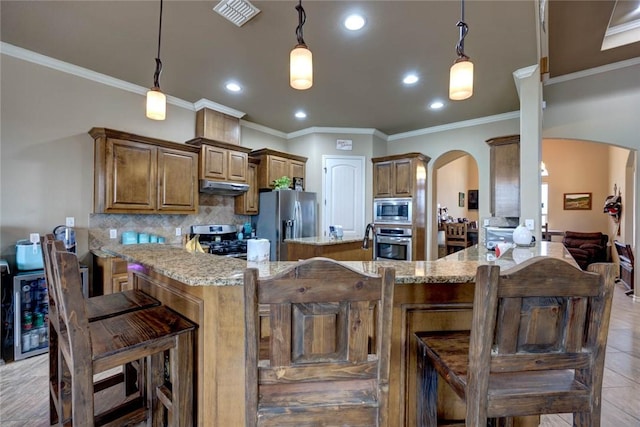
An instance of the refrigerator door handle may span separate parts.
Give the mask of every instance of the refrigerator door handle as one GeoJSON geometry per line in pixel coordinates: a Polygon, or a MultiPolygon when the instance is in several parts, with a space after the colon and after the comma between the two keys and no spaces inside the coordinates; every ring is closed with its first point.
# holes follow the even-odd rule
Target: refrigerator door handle
{"type": "Polygon", "coordinates": [[[301,206],[300,202],[296,200],[294,203],[294,228],[293,237],[296,238],[301,238],[302,236],[302,219],[301,206]]]}

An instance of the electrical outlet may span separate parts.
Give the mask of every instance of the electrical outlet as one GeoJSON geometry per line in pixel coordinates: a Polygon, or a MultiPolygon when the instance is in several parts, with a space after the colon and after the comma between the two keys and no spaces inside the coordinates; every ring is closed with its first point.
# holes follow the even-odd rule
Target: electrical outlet
{"type": "Polygon", "coordinates": [[[532,231],[534,230],[534,220],[532,219],[525,219],[525,224],[526,228],[532,231]]]}
{"type": "Polygon", "coordinates": [[[488,219],[484,219],[483,224],[485,226],[489,226],[490,222],[490,220],[488,219]]]}
{"type": "Polygon", "coordinates": [[[66,217],[66,220],[65,225],[68,227],[74,227],[75,223],[75,221],[74,217],[66,217]]]}
{"type": "Polygon", "coordinates": [[[117,237],[117,229],[110,229],[109,231],[109,235],[110,239],[116,239],[117,237]]]}
{"type": "Polygon", "coordinates": [[[180,236],[182,235],[181,228],[180,229],[179,227],[175,229],[175,234],[176,236],[180,236]]]}
{"type": "Polygon", "coordinates": [[[39,243],[40,241],[40,237],[39,233],[30,233],[30,239],[29,239],[31,243],[39,243]]]}

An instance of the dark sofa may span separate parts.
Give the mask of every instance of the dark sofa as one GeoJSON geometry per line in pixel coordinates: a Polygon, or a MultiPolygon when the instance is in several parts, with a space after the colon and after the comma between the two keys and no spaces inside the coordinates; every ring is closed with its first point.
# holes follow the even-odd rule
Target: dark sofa
{"type": "Polygon", "coordinates": [[[563,239],[563,243],[580,267],[585,271],[589,264],[597,262],[604,262],[608,261],[608,235],[598,232],[592,232],[586,233],[580,232],[566,231],[563,239]]]}

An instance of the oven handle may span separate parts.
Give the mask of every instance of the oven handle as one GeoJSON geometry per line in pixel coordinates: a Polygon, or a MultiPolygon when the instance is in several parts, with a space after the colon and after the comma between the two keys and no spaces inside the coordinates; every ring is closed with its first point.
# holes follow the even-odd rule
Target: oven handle
{"type": "Polygon", "coordinates": [[[411,243],[411,237],[394,237],[383,235],[376,235],[377,242],[382,243],[411,243]]]}

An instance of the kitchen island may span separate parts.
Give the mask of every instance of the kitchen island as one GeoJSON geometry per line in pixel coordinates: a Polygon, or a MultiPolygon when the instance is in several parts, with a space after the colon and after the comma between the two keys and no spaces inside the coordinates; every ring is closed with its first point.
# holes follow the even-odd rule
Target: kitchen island
{"type": "MultiPolygon", "coordinates": [[[[104,252],[123,258],[129,262],[129,279],[132,285],[150,294],[199,325],[194,353],[197,357],[195,369],[196,403],[198,426],[244,426],[244,335],[243,270],[248,267],[258,267],[261,277],[273,276],[290,266],[295,262],[278,262],[254,263],[202,253],[189,253],[177,246],[149,244],[148,245],[106,246],[102,248],[104,252]]],[[[506,269],[532,256],[551,256],[576,264],[561,243],[539,242],[535,247],[510,250],[497,260],[494,254],[477,245],[435,261],[402,262],[386,261],[375,262],[349,261],[344,263],[360,271],[376,273],[378,266],[393,266],[396,270],[396,286],[394,300],[389,403],[390,426],[415,426],[415,395],[416,349],[411,337],[414,331],[464,329],[470,326],[476,268],[481,264],[497,264],[506,269]]],[[[454,395],[446,395],[439,401],[447,403],[440,411],[448,417],[462,412],[462,406],[454,395]]],[[[525,420],[521,425],[536,425],[534,419],[530,424],[525,420]]]]}
{"type": "Polygon", "coordinates": [[[284,240],[288,248],[287,252],[289,261],[295,261],[301,259],[306,259],[312,257],[325,257],[340,261],[373,261],[373,244],[367,249],[362,249],[362,238],[349,238],[335,239],[327,237],[319,236],[317,237],[311,237],[291,239],[284,240]]]}

